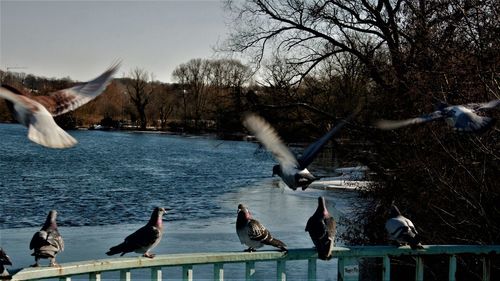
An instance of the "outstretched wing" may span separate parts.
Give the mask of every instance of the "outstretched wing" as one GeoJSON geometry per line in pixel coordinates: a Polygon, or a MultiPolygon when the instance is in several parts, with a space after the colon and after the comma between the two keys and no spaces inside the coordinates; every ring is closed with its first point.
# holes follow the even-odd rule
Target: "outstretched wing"
{"type": "Polygon", "coordinates": [[[349,116],[343,120],[327,133],[318,140],[307,147],[304,151],[302,155],[298,160],[298,162],[300,165],[299,169],[301,170],[307,168],[308,165],[314,160],[317,155],[321,150],[336,133],[340,131],[340,129],[356,115],[357,111],[349,116]]]}
{"type": "Polygon", "coordinates": [[[54,92],[47,96],[33,96],[32,98],[44,106],[54,117],[76,109],[95,98],[103,92],[112,79],[119,67],[119,63],[117,63],[93,80],[80,84],[70,88],[64,89],[54,92]]]}
{"type": "Polygon", "coordinates": [[[441,111],[435,111],[433,113],[414,118],[412,118],[404,120],[380,120],[375,123],[375,126],[379,128],[380,129],[387,130],[391,130],[403,127],[405,126],[417,124],[424,123],[444,118],[444,117],[441,111]]]}
{"type": "Polygon", "coordinates": [[[500,99],[496,99],[486,103],[482,103],[478,104],[478,106],[476,110],[486,110],[494,108],[500,106],[500,99]]]}
{"type": "Polygon", "coordinates": [[[272,126],[265,120],[261,117],[257,115],[253,114],[249,114],[245,116],[243,124],[266,148],[269,152],[270,151],[279,163],[283,170],[293,169],[298,166],[297,160],[293,154],[288,148],[282,141],[272,126]]]}

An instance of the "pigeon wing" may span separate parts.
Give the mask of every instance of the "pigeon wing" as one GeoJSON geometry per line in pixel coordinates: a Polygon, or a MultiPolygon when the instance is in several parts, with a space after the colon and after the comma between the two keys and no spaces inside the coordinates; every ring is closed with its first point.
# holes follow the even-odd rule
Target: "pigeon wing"
{"type": "Polygon", "coordinates": [[[412,118],[404,120],[380,120],[375,123],[375,126],[379,128],[380,129],[387,130],[391,130],[399,128],[410,125],[424,123],[444,118],[444,117],[441,111],[435,111],[433,113],[414,118],[412,118]]]}
{"type": "Polygon", "coordinates": [[[340,129],[356,115],[357,111],[349,116],[338,124],[318,140],[307,147],[304,151],[302,155],[298,160],[298,162],[300,165],[299,170],[303,170],[314,160],[317,155],[321,150],[336,133],[340,131],[340,129]]]}
{"type": "Polygon", "coordinates": [[[496,99],[489,102],[481,103],[472,103],[465,105],[465,107],[478,111],[492,109],[500,105],[500,99],[496,99]]]}
{"type": "Polygon", "coordinates": [[[146,225],[130,235],[125,238],[125,242],[134,250],[152,245],[160,238],[161,234],[160,230],[153,226],[146,225]]]}
{"type": "Polygon", "coordinates": [[[54,117],[76,109],[81,106],[87,103],[101,94],[105,89],[112,79],[113,76],[119,68],[119,62],[111,67],[99,76],[92,80],[75,86],[70,88],[60,90],[52,93],[48,96],[33,96],[32,98],[42,104],[54,117]]]}
{"type": "Polygon", "coordinates": [[[251,219],[248,224],[248,235],[251,240],[262,242],[266,239],[267,239],[270,234],[269,232],[259,221],[251,219]]]}
{"type": "Polygon", "coordinates": [[[60,251],[63,251],[64,249],[64,242],[62,237],[58,231],[59,230],[55,229],[48,232],[47,242],[49,243],[60,251]]]}
{"type": "Polygon", "coordinates": [[[37,231],[33,236],[30,242],[29,248],[30,250],[37,249],[38,249],[44,246],[48,246],[51,244],[47,241],[48,233],[45,231],[37,231]]]}
{"type": "Polygon", "coordinates": [[[272,126],[260,116],[253,114],[248,114],[245,118],[243,123],[246,128],[265,146],[268,151],[270,151],[279,163],[283,170],[287,170],[292,169],[298,166],[297,160],[293,154],[288,148],[282,141],[272,126]]]}
{"type": "MultiPolygon", "coordinates": [[[[1,247],[0,250],[0,265],[12,265],[12,262],[10,258],[1,247]]],[[[1,271],[0,273],[1,275],[1,271]]]]}
{"type": "Polygon", "coordinates": [[[53,148],[66,148],[74,146],[77,142],[76,140],[65,131],[57,125],[53,118],[50,114],[44,107],[40,105],[37,110],[33,112],[29,119],[28,132],[28,138],[32,141],[46,147],[53,148]]]}

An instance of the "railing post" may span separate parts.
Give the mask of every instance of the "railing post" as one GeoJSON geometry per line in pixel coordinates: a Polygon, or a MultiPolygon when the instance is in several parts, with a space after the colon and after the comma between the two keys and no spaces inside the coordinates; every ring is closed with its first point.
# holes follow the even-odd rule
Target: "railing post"
{"type": "Polygon", "coordinates": [[[489,281],[490,279],[490,259],[487,257],[482,257],[483,272],[482,276],[482,281],[489,281]]]}
{"type": "Polygon", "coordinates": [[[388,256],[384,256],[383,259],[383,273],[382,280],[385,281],[390,281],[391,266],[390,257],[388,256]]]}
{"type": "Polygon", "coordinates": [[[130,270],[121,270],[120,273],[120,281],[131,281],[131,275],[130,270]]]}
{"type": "Polygon", "coordinates": [[[255,262],[251,261],[247,262],[246,261],[245,272],[245,280],[250,281],[254,280],[255,270],[255,262]]]}
{"type": "Polygon", "coordinates": [[[309,259],[308,260],[308,281],[316,281],[317,279],[317,259],[315,258],[311,258],[309,259]]]}
{"type": "Polygon", "coordinates": [[[59,281],[71,281],[71,277],[69,276],[63,276],[65,277],[61,277],[60,276],[59,281]]]}
{"type": "Polygon", "coordinates": [[[278,260],[277,263],[277,280],[280,281],[286,281],[286,264],[285,260],[278,260]]]}
{"type": "Polygon", "coordinates": [[[193,274],[192,265],[186,265],[182,267],[182,269],[183,281],[192,281],[193,279],[193,274]]]}
{"type": "Polygon", "coordinates": [[[357,258],[347,257],[343,257],[338,259],[338,279],[342,281],[355,281],[359,280],[359,266],[357,258]]]}
{"type": "Polygon", "coordinates": [[[456,276],[457,262],[456,255],[451,255],[449,261],[449,281],[456,281],[456,276]]]}
{"type": "Polygon", "coordinates": [[[151,270],[151,280],[160,281],[162,280],[162,271],[161,267],[152,267],[151,270]]]}
{"type": "Polygon", "coordinates": [[[415,281],[423,281],[424,270],[423,269],[423,260],[421,256],[417,256],[416,259],[415,279],[415,281]]]}
{"type": "Polygon", "coordinates": [[[221,263],[215,263],[214,266],[214,281],[223,281],[224,279],[224,275],[223,264],[221,263]]]}
{"type": "Polygon", "coordinates": [[[93,272],[89,274],[89,280],[92,281],[101,281],[101,273],[99,272],[93,272]]]}

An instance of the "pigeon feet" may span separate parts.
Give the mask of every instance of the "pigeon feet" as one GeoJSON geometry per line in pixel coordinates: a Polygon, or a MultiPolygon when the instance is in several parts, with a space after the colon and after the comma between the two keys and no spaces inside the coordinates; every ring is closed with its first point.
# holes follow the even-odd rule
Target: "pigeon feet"
{"type": "Polygon", "coordinates": [[[37,263],[30,265],[30,267],[39,267],[41,266],[37,263]]]}
{"type": "Polygon", "coordinates": [[[151,259],[155,257],[155,254],[146,252],[146,253],[143,254],[143,257],[151,258],[151,259]]]}
{"type": "Polygon", "coordinates": [[[248,249],[244,250],[244,252],[254,252],[257,250],[254,248],[249,247],[248,249]]]}

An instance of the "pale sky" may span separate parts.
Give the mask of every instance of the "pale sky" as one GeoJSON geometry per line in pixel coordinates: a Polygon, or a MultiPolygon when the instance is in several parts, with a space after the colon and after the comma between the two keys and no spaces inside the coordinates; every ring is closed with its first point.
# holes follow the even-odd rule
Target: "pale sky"
{"type": "Polygon", "coordinates": [[[175,67],[194,58],[214,58],[213,47],[224,40],[229,32],[227,25],[230,19],[224,11],[222,2],[218,0],[192,1],[173,0],[151,1],[89,1],[85,0],[47,1],[43,0],[37,1],[0,0],[0,69],[5,70],[9,67],[26,67],[26,69],[9,69],[12,71],[30,73],[38,76],[61,78],[69,76],[72,80],[85,81],[90,80],[102,72],[115,60],[122,59],[122,65],[119,76],[128,73],[131,68],[139,67],[155,74],[155,79],[165,82],[172,82],[172,72],[175,67]]]}

